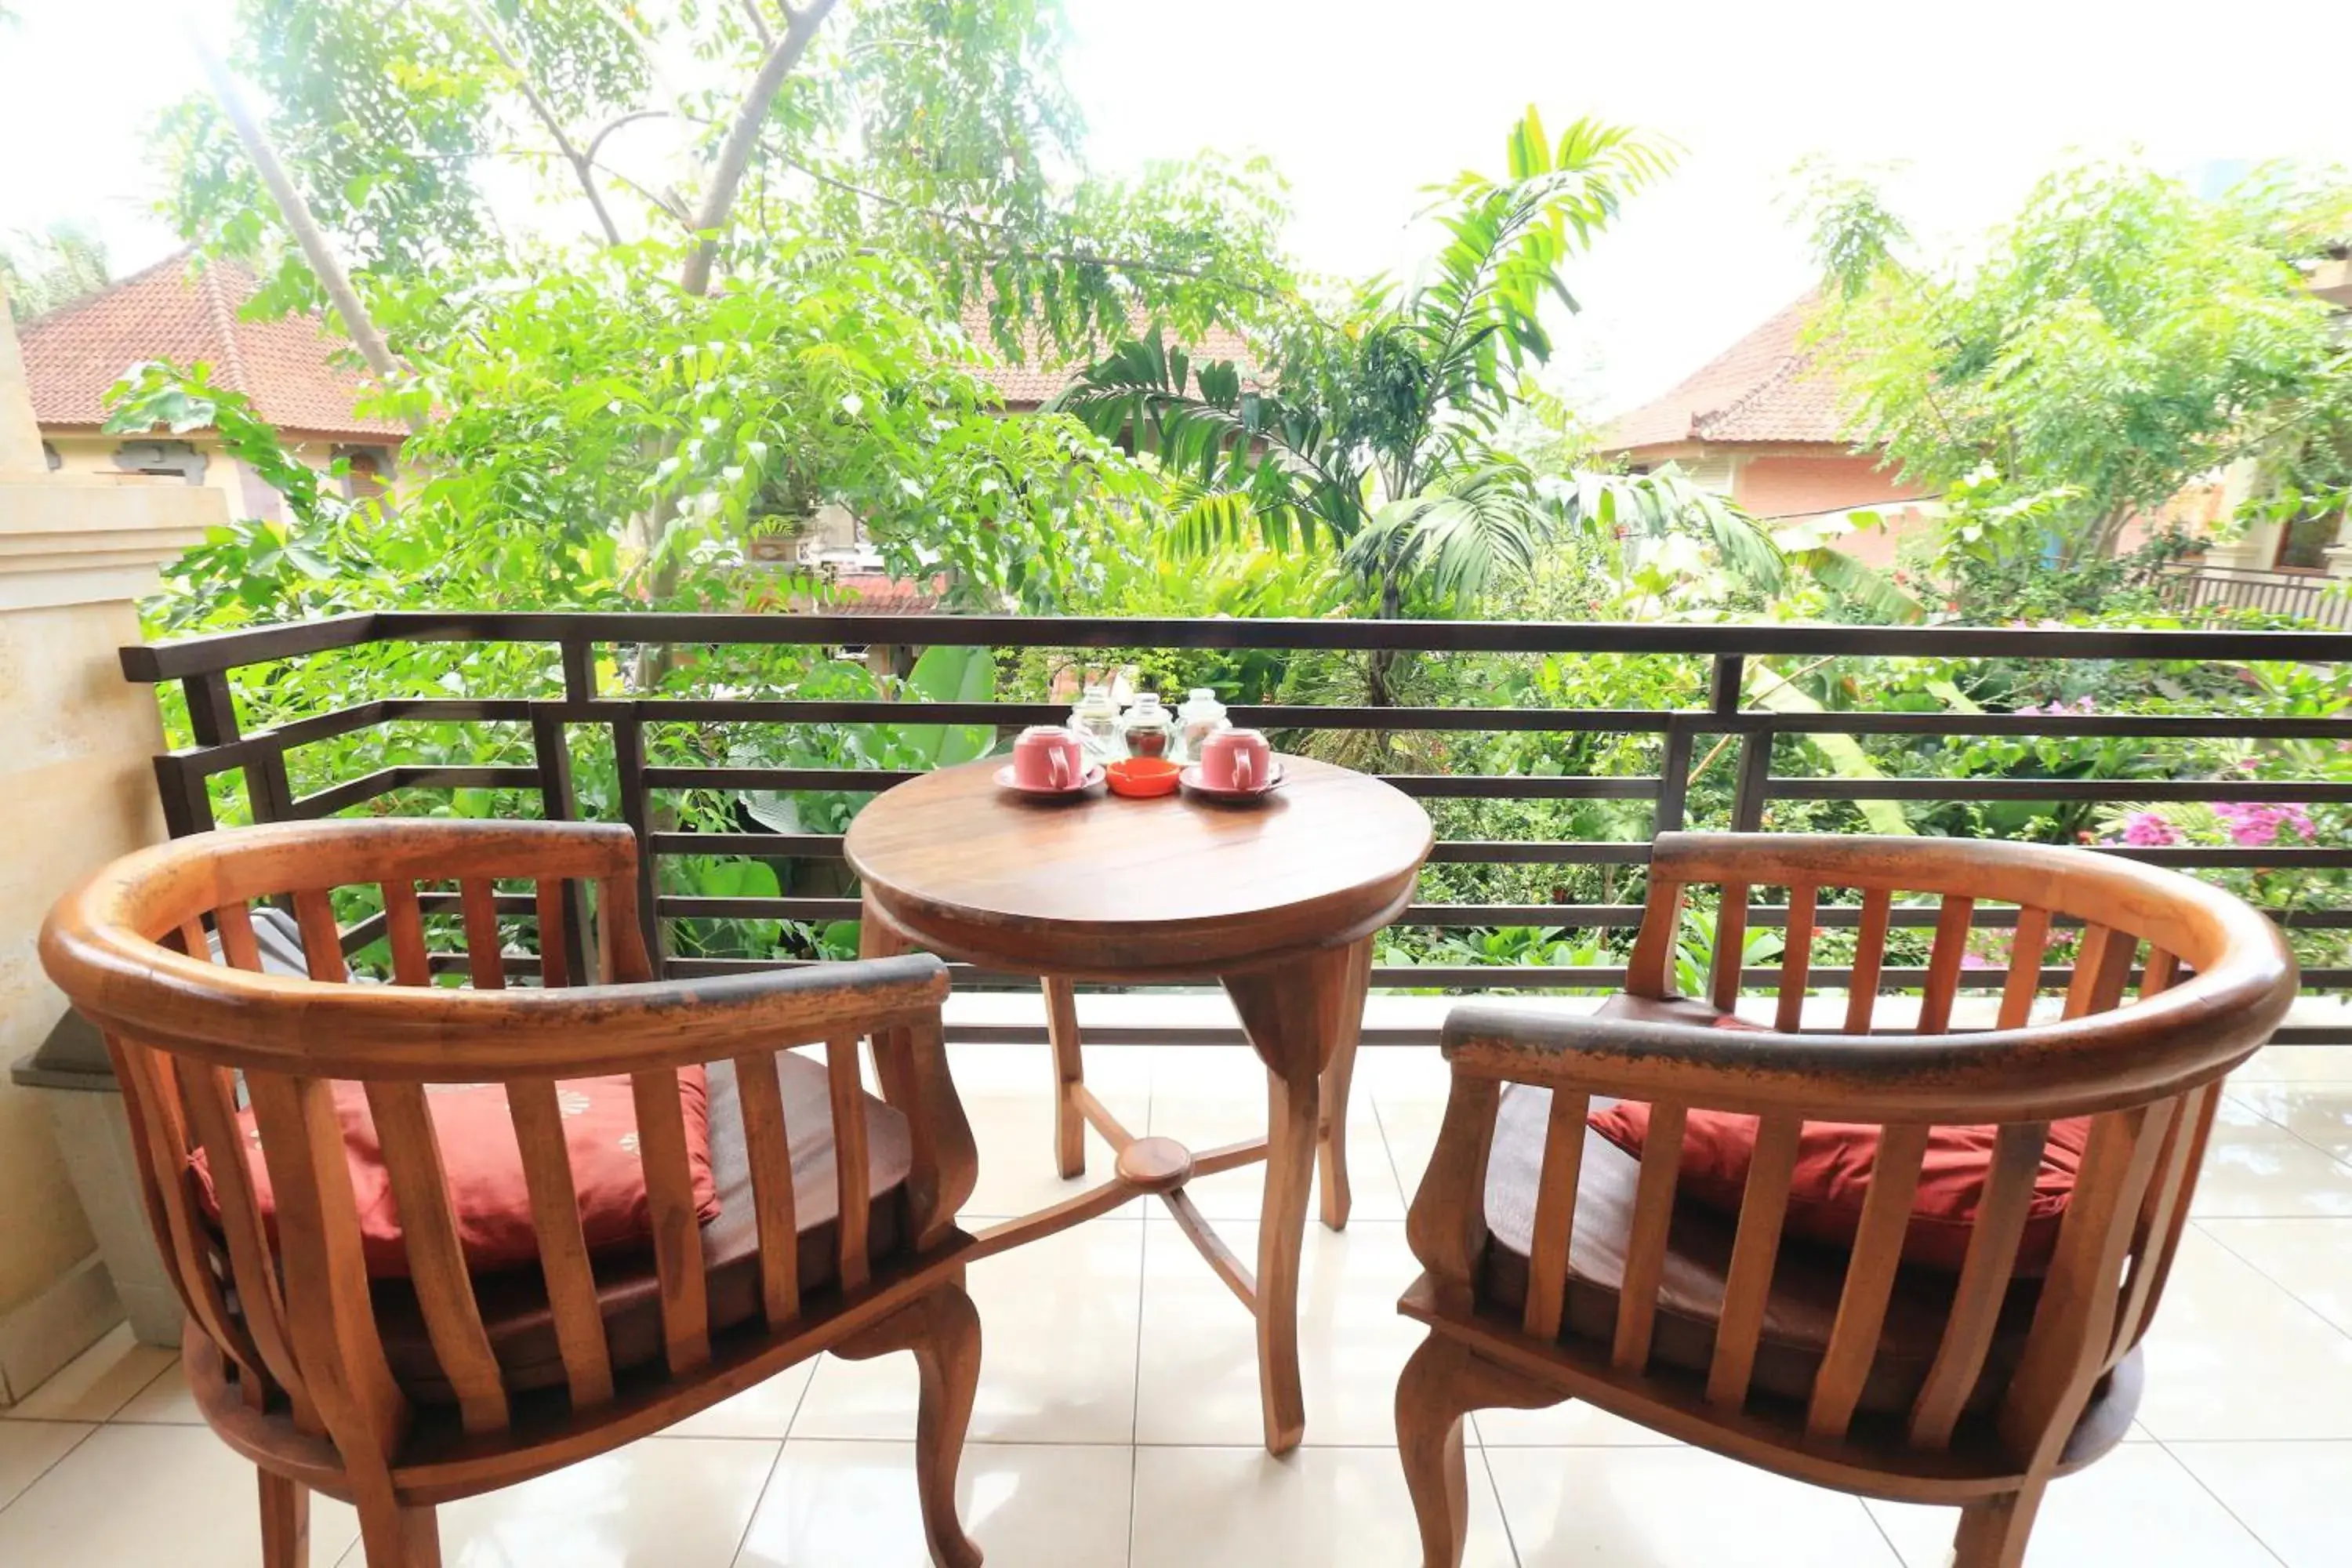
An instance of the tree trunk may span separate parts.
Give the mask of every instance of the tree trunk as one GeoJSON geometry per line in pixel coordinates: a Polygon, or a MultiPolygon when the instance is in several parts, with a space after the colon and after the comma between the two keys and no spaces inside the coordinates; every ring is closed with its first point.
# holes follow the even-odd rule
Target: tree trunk
{"type": "Polygon", "coordinates": [[[708,293],[719,233],[727,226],[740,184],[773,99],[835,5],[836,0],[810,0],[801,10],[791,12],[787,29],[770,48],[742,100],[693,224],[698,237],[681,271],[680,285],[685,293],[699,296],[708,293]]]}
{"type": "MultiPolygon", "coordinates": [[[[226,63],[193,21],[186,21],[184,31],[241,142],[354,343],[377,379],[387,385],[395,380],[400,367],[357,293],[333,245],[322,231],[264,131],[247,106],[226,63]]],[[[413,433],[423,428],[423,420],[413,415],[406,419],[413,433]]]]}

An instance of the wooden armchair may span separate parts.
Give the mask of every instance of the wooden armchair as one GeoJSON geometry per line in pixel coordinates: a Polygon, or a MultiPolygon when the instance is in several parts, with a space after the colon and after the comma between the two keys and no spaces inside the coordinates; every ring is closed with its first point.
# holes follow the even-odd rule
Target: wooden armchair
{"type": "Polygon", "coordinates": [[[824,1350],[856,1359],[909,1349],[921,1367],[918,1483],[934,1561],[979,1563],[954,1514],[954,1481],[978,1371],[980,1325],[961,1283],[968,1240],[953,1218],[975,1181],[974,1145],[944,1063],[938,1013],[947,981],[938,962],[920,956],[654,984],[636,920],[635,842],[625,827],[572,824],[383,820],[261,827],[191,837],[121,859],[58,905],[41,940],[48,973],[107,1036],[132,1121],[148,1214],[192,1321],[183,1356],[196,1398],[215,1432],[259,1468],[266,1568],[303,1563],[311,1489],[354,1503],[370,1568],[427,1568],[440,1563],[435,1505],[534,1477],[651,1433],[824,1350]],[[525,1181],[536,1261],[490,1273],[469,1269],[431,1098],[465,1085],[500,1086],[525,1181]],[[626,1074],[636,1131],[615,1142],[641,1159],[649,1234],[632,1247],[589,1250],[563,1123],[583,1097],[560,1084],[626,1074]],[[405,1274],[371,1268],[362,1241],[337,1081],[362,1086],[398,1216],[405,1274]],[[348,984],[328,889],[351,883],[382,886],[394,984],[348,984]],[[248,906],[290,893],[312,979],[262,973],[248,906]],[[603,984],[571,972],[557,931],[567,884],[594,888],[603,984]],[[679,1072],[703,1063],[715,1218],[700,1221],[679,1072]],[[544,986],[505,990],[500,914],[539,921],[544,986]],[[464,957],[427,951],[432,911],[454,904],[462,914],[464,957]],[[859,1037],[872,1037],[884,1100],[861,1089],[859,1037]],[[432,985],[436,971],[464,965],[471,988],[432,985]],[[211,1201],[193,1177],[202,1152],[211,1201]],[[457,899],[416,887],[455,881],[457,899]],[[530,881],[520,899],[493,884],[530,881]]]}
{"type": "Polygon", "coordinates": [[[1456,1008],[1444,1030],[1452,1091],[1437,1148],[1410,1212],[1409,1239],[1425,1271],[1400,1304],[1432,1331],[1401,1374],[1397,1427],[1428,1565],[1458,1564],[1466,1529],[1460,1418],[1469,1409],[1584,1400],[1663,1433],[1806,1481],[1871,1496],[1959,1506],[1957,1568],[2014,1568],[2047,1483],[2097,1457],[2125,1434],[2140,1394],[2139,1341],[2154,1314],[2180,1235],[2223,1075],[2263,1044],[2293,1000],[2297,970],[2272,922],[2237,900],[2178,874],[2074,849],[1944,839],[1675,833],[1659,838],[1626,993],[1591,1016],[1540,1016],[1483,1004],[1456,1008]],[[1988,1152],[1957,1272],[1904,1260],[1930,1129],[1978,1128],[1988,1152]],[[1854,1131],[1877,1131],[1850,1246],[1788,1235],[1801,1137],[1854,1131]],[[1896,892],[1940,896],[1916,1030],[1871,1034],[1896,892]],[[1979,901],[2020,907],[2014,952],[1990,1032],[1948,1032],[1971,917],[1979,901]],[[1731,1027],[1751,888],[1790,889],[1775,1026],[1731,1027]],[[1736,1204],[1677,1201],[1685,1137],[1702,1110],[1753,1118],[1754,1144],[1736,1204]],[[1859,926],[1854,975],[1841,1030],[1798,1033],[1816,931],[1836,917],[1859,926]],[[1710,1000],[1675,999],[1673,953],[1685,889],[1721,886],[1710,1000]],[[2071,1194],[2039,1258],[2021,1247],[2054,1121],[2080,1152],[2071,1194]],[[2062,1020],[2028,1022],[2053,923],[2084,926],[2062,1020]],[[1588,1110],[1607,1095],[1650,1105],[1640,1157],[1588,1130],[1588,1110]],[[1822,907],[1822,889],[1861,889],[1860,909],[1822,907]]]}

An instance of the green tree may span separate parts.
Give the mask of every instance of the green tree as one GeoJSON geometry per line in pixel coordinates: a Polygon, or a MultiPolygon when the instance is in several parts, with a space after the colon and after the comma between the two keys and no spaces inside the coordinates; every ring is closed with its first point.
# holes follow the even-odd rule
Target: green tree
{"type": "Polygon", "coordinates": [[[1531,109],[1511,133],[1505,180],[1466,174],[1441,191],[1433,213],[1446,239],[1420,280],[1404,289],[1383,278],[1364,286],[1335,322],[1301,312],[1275,337],[1271,388],[1247,385],[1233,363],[1194,364],[1160,331],[1123,343],[1081,375],[1060,402],[1106,438],[1129,429],[1191,488],[1179,528],[1196,545],[1255,529],[1276,544],[1327,542],[1377,589],[1380,615],[1401,616],[1411,601],[1472,600],[1498,572],[1530,563],[1549,515],[1534,471],[1494,439],[1526,391],[1526,373],[1549,357],[1547,305],[1575,306],[1561,272],[1566,260],[1613,220],[1624,200],[1667,171],[1669,153],[1628,129],[1580,119],[1554,142],[1531,109]]]}
{"type": "Polygon", "coordinates": [[[2302,438],[2318,416],[2342,404],[2343,361],[2327,309],[2306,291],[2298,265],[2341,238],[2352,216],[2352,188],[2305,184],[2271,171],[2212,200],[2143,166],[2092,164],[2061,170],[2042,181],[1980,260],[1940,269],[1902,266],[1895,216],[1870,194],[1831,181],[1817,213],[1815,246],[1832,286],[1816,336],[1838,371],[1857,440],[1880,443],[1907,479],[1939,490],[1963,489],[1981,527],[2032,527],[2047,543],[2041,564],[2070,569],[2112,559],[2129,521],[2151,513],[2197,475],[2302,438]]]}
{"type": "Polygon", "coordinates": [[[41,233],[19,231],[12,243],[0,244],[0,282],[5,282],[12,318],[25,321],[100,289],[110,280],[104,243],[77,225],[58,223],[41,233]]]}

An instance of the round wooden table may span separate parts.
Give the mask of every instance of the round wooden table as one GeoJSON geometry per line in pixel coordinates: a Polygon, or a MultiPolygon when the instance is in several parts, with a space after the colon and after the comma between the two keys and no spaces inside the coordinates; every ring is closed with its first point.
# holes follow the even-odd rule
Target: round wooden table
{"type": "Polygon", "coordinates": [[[863,949],[870,957],[917,946],[995,972],[1038,975],[1045,981],[1057,1080],[1057,1153],[1066,1178],[1082,1173],[1084,1128],[1091,1122],[1118,1156],[1111,1181],[982,1237],[986,1250],[1020,1244],[1116,1207],[1140,1193],[1154,1194],[1256,1318],[1266,1447],[1276,1454],[1296,1447],[1305,1429],[1297,1348],[1297,1295],[1307,1195],[1320,1149],[1326,1223],[1337,1228],[1347,1219],[1346,1099],[1375,934],[1405,908],[1433,839],[1428,816],[1412,799],[1380,781],[1305,758],[1285,757],[1283,785],[1255,805],[1225,806],[1184,795],[1134,801],[1101,792],[1059,803],[1024,799],[996,786],[998,758],[932,773],[878,795],[851,823],[845,853],[864,885],[863,949]],[[1134,1138],[1084,1086],[1072,984],[1080,980],[1136,984],[1215,980],[1224,988],[1269,1076],[1267,1137],[1196,1154],[1170,1137],[1134,1138]],[[1255,1276],[1207,1226],[1183,1188],[1190,1179],[1262,1160],[1267,1166],[1255,1276]]]}

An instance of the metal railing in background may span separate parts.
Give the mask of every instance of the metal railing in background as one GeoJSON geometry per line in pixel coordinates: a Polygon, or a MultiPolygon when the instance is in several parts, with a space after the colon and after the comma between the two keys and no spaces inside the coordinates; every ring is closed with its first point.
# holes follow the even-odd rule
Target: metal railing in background
{"type": "Polygon", "coordinates": [[[2288,571],[2182,565],[2166,568],[2157,578],[2159,602],[2182,612],[2212,607],[2244,609],[2297,617],[2338,629],[2352,629],[2352,593],[2347,593],[2347,580],[2326,574],[2288,571]]]}
{"type": "MultiPolygon", "coordinates": [[[[1637,776],[1392,775],[1391,784],[1425,800],[1614,800],[1650,803],[1654,832],[1685,826],[1696,745],[1737,747],[1728,826],[1759,830],[1770,801],[2045,802],[2242,801],[2352,802],[2352,784],[2165,779],[1794,777],[1774,771],[1774,741],[1787,735],[2352,741],[2352,720],[2325,717],[1874,711],[1790,712],[1741,706],[1746,660],[1759,658],[2009,658],[2036,660],[2337,661],[2352,658],[2352,633],[1187,619],[1155,620],[907,616],[377,612],[122,649],[122,668],[132,681],[181,685],[195,744],[155,759],[168,826],[175,836],[214,826],[209,780],[238,772],[254,819],[321,818],[409,788],[511,788],[538,794],[547,818],[576,818],[570,731],[585,724],[610,731],[621,816],[641,837],[641,910],[650,947],[671,975],[715,973],[794,961],[671,956],[664,933],[671,921],[698,919],[854,920],[855,897],[708,898],[660,892],[659,863],[681,854],[838,860],[840,835],[684,831],[660,826],[659,796],[682,790],[878,791],[911,774],[861,769],[657,765],[647,762],[647,728],[667,723],[1024,725],[1061,720],[1062,703],[637,697],[599,689],[600,656],[651,646],[782,645],[830,648],[950,645],[995,648],[1397,651],[1427,654],[1655,654],[1708,661],[1708,701],[1684,709],[1236,705],[1234,721],[1265,729],[1400,732],[1596,732],[1658,737],[1659,772],[1637,776]],[[385,697],[245,733],[227,675],[233,669],[373,643],[541,644],[559,653],[562,696],[385,697]],[[389,765],[298,797],[289,784],[289,750],[402,721],[529,725],[534,762],[494,766],[389,765]]],[[[1375,986],[1535,991],[1612,987],[1623,978],[1620,965],[1422,964],[1377,967],[1375,986]]],[[[1422,903],[1407,908],[1401,925],[1459,930],[1516,925],[1625,931],[1639,924],[1638,903],[1422,903]]],[[[1647,842],[1446,838],[1436,844],[1433,863],[1638,867],[1648,859],[1647,842]]],[[[2265,868],[2352,868],[2352,845],[2222,847],[2099,846],[2097,850],[2189,870],[2265,868]]],[[[2299,907],[2273,916],[2294,928],[2352,930],[2352,909],[2299,907]]],[[[2304,980],[2312,992],[2352,986],[2352,968],[2311,968],[2304,980]]],[[[2307,1044],[2352,1039],[2352,1030],[2314,1026],[2281,1035],[2307,1044]]],[[[995,1038],[1043,1038],[1042,1025],[969,1031],[995,1038]]],[[[1888,965],[1883,984],[1917,986],[1925,970],[1888,965]]],[[[2001,970],[1966,971],[1962,984],[1997,990],[2001,970]]],[[[1013,982],[952,965],[959,986],[1013,982]]],[[[349,951],[382,933],[373,920],[345,933],[349,951]]],[[[1896,912],[1897,924],[1933,926],[1933,908],[1896,912]]],[[[1758,904],[1750,926],[1777,926],[1786,911],[1758,904]]],[[[575,906],[565,921],[576,963],[583,922],[575,906]]],[[[2013,925],[2014,910],[1984,909],[1979,925],[2013,925]]],[[[1851,923],[1854,911],[1823,907],[1820,924],[1851,923]]],[[[1836,986],[1849,972],[1823,967],[1815,983],[1836,986]]],[[[2063,987],[2071,971],[2052,966],[2044,983],[2063,987]]],[[[535,973],[536,959],[516,956],[512,972],[535,973]]]]}

